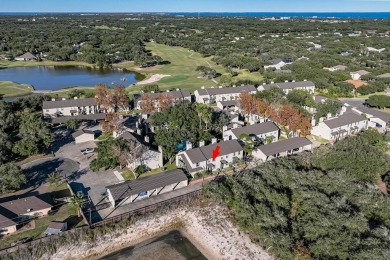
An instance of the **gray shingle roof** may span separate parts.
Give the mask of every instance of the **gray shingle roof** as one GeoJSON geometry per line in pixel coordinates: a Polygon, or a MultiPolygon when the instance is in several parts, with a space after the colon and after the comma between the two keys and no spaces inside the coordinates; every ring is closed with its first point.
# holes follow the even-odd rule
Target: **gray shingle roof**
{"type": "Polygon", "coordinates": [[[388,123],[390,120],[390,114],[388,113],[387,113],[363,106],[357,106],[356,109],[357,110],[366,114],[369,114],[382,120],[388,123]]]}
{"type": "Polygon", "coordinates": [[[98,113],[96,114],[81,115],[75,116],[66,116],[51,118],[50,120],[52,124],[59,124],[64,123],[71,119],[79,120],[83,121],[96,120],[101,120],[105,119],[106,114],[104,113],[98,113]]]}
{"type": "Polygon", "coordinates": [[[312,143],[311,141],[304,137],[294,137],[296,138],[292,138],[283,140],[273,143],[258,147],[260,151],[267,156],[271,156],[280,153],[295,149],[309,145],[313,144],[312,143]]]}
{"type": "Polygon", "coordinates": [[[330,129],[334,129],[343,126],[348,125],[354,123],[360,122],[365,120],[365,118],[351,111],[348,111],[336,118],[328,120],[323,121],[330,129]]]}
{"type": "Polygon", "coordinates": [[[42,104],[43,109],[63,108],[68,107],[76,107],[93,106],[97,105],[95,98],[87,98],[83,99],[68,99],[64,100],[48,101],[43,101],[43,106],[42,104]]]}
{"type": "Polygon", "coordinates": [[[369,72],[365,70],[357,70],[359,71],[352,72],[350,73],[358,74],[362,76],[365,75],[369,74],[371,72],[369,72]]]}
{"type": "Polygon", "coordinates": [[[33,53],[27,52],[22,55],[15,58],[31,59],[35,59],[36,58],[35,55],[31,54],[33,53]]]}
{"type": "Polygon", "coordinates": [[[3,228],[12,226],[17,225],[17,223],[16,221],[18,216],[14,213],[0,206],[0,229],[3,228]]]}
{"type": "Polygon", "coordinates": [[[242,151],[243,149],[237,140],[231,140],[227,141],[224,141],[219,143],[211,144],[206,146],[200,147],[185,151],[185,152],[191,161],[193,163],[197,163],[201,162],[206,161],[212,158],[212,154],[216,147],[220,145],[220,151],[219,156],[223,156],[229,154],[242,151]]]}
{"type": "Polygon", "coordinates": [[[253,86],[245,85],[247,86],[228,87],[218,88],[212,88],[202,89],[198,90],[199,95],[219,95],[224,94],[243,93],[256,92],[256,88],[253,86]]]}
{"type": "Polygon", "coordinates": [[[6,202],[0,204],[0,207],[2,207],[6,209],[15,214],[20,215],[26,214],[29,212],[33,212],[45,209],[51,208],[53,206],[42,199],[37,197],[38,196],[29,196],[31,197],[22,198],[6,202]]]}
{"type": "Polygon", "coordinates": [[[331,68],[339,70],[344,70],[348,67],[347,66],[341,65],[337,65],[332,67],[331,68]]]}
{"type": "Polygon", "coordinates": [[[390,73],[387,73],[379,75],[376,77],[383,78],[390,78],[390,73]]]}
{"type": "Polygon", "coordinates": [[[153,99],[157,99],[163,94],[167,94],[171,96],[175,99],[186,98],[191,97],[191,95],[189,91],[185,90],[180,90],[178,91],[161,92],[157,93],[146,93],[149,94],[152,98],[153,99]]]}
{"type": "Polygon", "coordinates": [[[255,124],[247,126],[234,129],[231,130],[237,138],[243,133],[245,133],[251,135],[257,135],[271,132],[278,131],[279,129],[276,124],[270,121],[262,123],[258,124],[255,124]]]}
{"type": "Polygon", "coordinates": [[[274,88],[285,89],[290,89],[308,87],[312,87],[316,85],[311,81],[301,81],[299,82],[289,82],[279,83],[269,84],[263,85],[263,88],[266,89],[274,88]]]}
{"type": "Polygon", "coordinates": [[[230,101],[220,101],[219,104],[220,102],[223,107],[238,106],[238,104],[237,100],[232,100],[230,101]]]}
{"type": "Polygon", "coordinates": [[[106,187],[111,193],[115,201],[127,198],[127,197],[158,188],[184,181],[188,179],[184,172],[178,168],[174,170],[166,171],[164,172],[136,179],[113,185],[108,186],[106,187]]]}
{"type": "Polygon", "coordinates": [[[84,134],[90,134],[94,135],[95,134],[94,131],[85,129],[80,129],[82,130],[79,130],[73,133],[72,136],[74,138],[76,138],[84,134]]]}

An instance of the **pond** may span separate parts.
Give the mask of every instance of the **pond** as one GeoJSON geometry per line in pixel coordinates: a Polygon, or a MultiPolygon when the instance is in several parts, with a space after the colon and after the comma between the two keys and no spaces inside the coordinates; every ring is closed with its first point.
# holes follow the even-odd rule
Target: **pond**
{"type": "Polygon", "coordinates": [[[0,81],[10,81],[22,84],[29,84],[33,86],[35,90],[56,90],[73,86],[95,86],[96,84],[103,83],[109,86],[112,86],[117,84],[128,85],[135,83],[138,81],[143,79],[143,75],[135,72],[117,69],[95,69],[79,66],[34,66],[30,67],[20,67],[0,69],[0,81]]]}
{"type": "Polygon", "coordinates": [[[101,260],[115,260],[158,259],[168,259],[183,260],[187,259],[196,260],[206,260],[207,258],[185,237],[178,231],[175,230],[170,232],[167,234],[160,237],[148,240],[137,245],[123,249],[101,258],[101,260]]]}

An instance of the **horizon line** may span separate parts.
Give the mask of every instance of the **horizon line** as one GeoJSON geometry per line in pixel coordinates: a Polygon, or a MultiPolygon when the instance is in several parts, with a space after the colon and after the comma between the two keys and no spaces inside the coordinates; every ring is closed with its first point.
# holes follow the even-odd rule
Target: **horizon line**
{"type": "Polygon", "coordinates": [[[29,12],[23,11],[9,11],[1,12],[0,10],[0,13],[66,13],[82,13],[91,13],[114,14],[121,14],[144,13],[222,13],[220,14],[227,13],[233,13],[231,14],[238,13],[390,13],[390,11],[372,11],[368,12],[358,11],[329,11],[325,12],[319,11],[305,11],[301,12],[289,11],[259,11],[255,12],[251,11],[246,12],[246,11],[239,12],[227,11],[222,12],[218,11],[163,11],[145,11],[123,12],[118,12],[114,11],[110,12],[92,11],[84,11],[86,12],[80,11],[27,11],[29,12]]]}

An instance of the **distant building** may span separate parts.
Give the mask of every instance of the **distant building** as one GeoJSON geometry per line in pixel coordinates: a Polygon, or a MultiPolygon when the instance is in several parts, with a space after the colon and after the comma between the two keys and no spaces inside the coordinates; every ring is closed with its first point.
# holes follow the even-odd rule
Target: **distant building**
{"type": "Polygon", "coordinates": [[[135,202],[144,199],[159,195],[168,192],[182,188],[188,185],[188,178],[182,170],[176,169],[152,175],[135,179],[112,185],[106,187],[108,198],[112,206],[116,207],[135,202]]]}
{"type": "Polygon", "coordinates": [[[29,52],[27,52],[22,55],[15,58],[15,60],[20,61],[31,61],[36,60],[36,56],[29,52]]]}
{"type": "Polygon", "coordinates": [[[381,78],[390,78],[390,73],[387,73],[379,75],[376,77],[381,78]]]}
{"type": "Polygon", "coordinates": [[[215,138],[213,139],[213,143],[204,147],[204,142],[201,142],[198,148],[191,149],[191,145],[187,145],[187,150],[179,153],[176,156],[176,167],[184,169],[193,176],[197,173],[200,172],[220,170],[226,167],[235,160],[241,160],[243,157],[243,149],[238,141],[236,140],[225,141],[217,143],[215,138]],[[213,162],[212,158],[213,152],[219,145],[219,154],[213,162]]]}
{"type": "Polygon", "coordinates": [[[283,140],[269,144],[264,145],[260,146],[252,152],[252,156],[259,159],[263,161],[267,161],[278,157],[287,156],[299,153],[303,151],[310,150],[312,149],[312,142],[304,137],[297,137],[283,140]]]}
{"type": "Polygon", "coordinates": [[[291,91],[296,89],[309,91],[310,94],[314,94],[315,90],[315,84],[311,81],[305,81],[307,80],[299,82],[291,81],[293,82],[276,83],[271,82],[271,84],[265,84],[261,85],[258,87],[258,91],[262,91],[267,90],[273,88],[277,88],[283,90],[284,93],[287,94],[291,91]]]}
{"type": "Polygon", "coordinates": [[[365,70],[358,70],[360,71],[351,72],[350,74],[352,79],[355,80],[360,80],[362,76],[367,75],[370,73],[371,72],[369,72],[365,70]]]}
{"type": "Polygon", "coordinates": [[[277,70],[281,70],[281,68],[289,64],[292,64],[293,62],[293,60],[289,59],[283,59],[277,58],[272,60],[272,63],[273,64],[264,66],[265,71],[266,70],[271,68],[277,70]]]}
{"type": "Polygon", "coordinates": [[[140,95],[139,96],[135,102],[135,108],[137,109],[141,109],[142,97],[144,95],[150,95],[150,96],[153,101],[155,108],[159,109],[160,105],[158,101],[158,100],[161,95],[167,95],[167,97],[171,98],[173,102],[173,103],[177,103],[181,101],[187,100],[187,101],[191,102],[191,95],[189,91],[185,90],[176,89],[176,91],[171,91],[167,90],[166,92],[153,93],[155,92],[148,93],[144,93],[140,95]]]}
{"type": "Polygon", "coordinates": [[[53,117],[64,116],[73,116],[84,115],[95,114],[105,112],[105,110],[100,107],[96,102],[95,98],[91,98],[79,99],[76,97],[73,99],[67,99],[63,98],[62,100],[57,100],[53,99],[50,101],[44,101],[42,106],[43,110],[43,114],[53,117]]]}
{"type": "Polygon", "coordinates": [[[327,69],[332,72],[337,71],[345,71],[347,68],[347,66],[341,65],[337,65],[329,68],[327,69]]]}
{"type": "Polygon", "coordinates": [[[197,103],[208,104],[214,103],[216,102],[227,101],[238,100],[240,96],[241,93],[255,94],[257,92],[255,87],[253,86],[234,86],[232,87],[206,88],[202,87],[201,89],[197,90],[194,92],[195,98],[197,103]]]}
{"type": "Polygon", "coordinates": [[[367,51],[372,52],[376,52],[380,53],[386,50],[384,49],[386,48],[377,49],[373,47],[367,47],[367,51]]]}

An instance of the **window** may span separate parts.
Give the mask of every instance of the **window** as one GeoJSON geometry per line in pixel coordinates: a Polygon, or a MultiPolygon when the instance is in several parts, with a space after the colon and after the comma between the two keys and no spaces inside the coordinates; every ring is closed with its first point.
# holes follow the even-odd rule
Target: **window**
{"type": "Polygon", "coordinates": [[[46,112],[49,112],[49,109],[46,109],[46,112]]]}
{"type": "Polygon", "coordinates": [[[199,167],[199,163],[196,163],[196,167],[199,167]]]}

